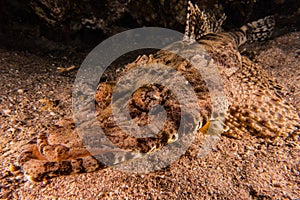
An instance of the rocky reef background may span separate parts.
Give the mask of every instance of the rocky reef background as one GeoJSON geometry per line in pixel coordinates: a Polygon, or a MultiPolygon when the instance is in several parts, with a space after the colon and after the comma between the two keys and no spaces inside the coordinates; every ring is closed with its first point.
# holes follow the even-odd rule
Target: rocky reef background
{"type": "MultiPolygon", "coordinates": [[[[187,0],[161,0],[157,1],[143,0],[100,0],[102,1],[88,0],[75,1],[69,0],[1,0],[0,5],[0,45],[10,48],[24,49],[29,50],[37,46],[47,49],[58,49],[61,44],[73,45],[88,49],[94,46],[106,38],[112,35],[128,29],[145,26],[156,26],[170,28],[183,32],[185,23],[187,0]]],[[[300,0],[241,0],[193,0],[203,9],[209,10],[217,14],[225,12],[227,16],[227,20],[225,25],[225,29],[240,26],[246,22],[257,19],[264,16],[274,14],[277,18],[277,28],[281,30],[276,33],[281,34],[293,31],[299,29],[300,25],[300,0]]]]}

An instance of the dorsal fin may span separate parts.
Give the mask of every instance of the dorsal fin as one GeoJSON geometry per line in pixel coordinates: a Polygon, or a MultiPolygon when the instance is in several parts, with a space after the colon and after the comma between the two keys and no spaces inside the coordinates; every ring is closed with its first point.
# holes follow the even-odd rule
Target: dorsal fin
{"type": "Polygon", "coordinates": [[[226,18],[226,15],[223,13],[219,19],[217,19],[216,15],[212,13],[201,11],[197,5],[193,5],[189,0],[188,5],[187,16],[185,32],[184,39],[188,39],[197,40],[203,36],[204,35],[211,33],[215,33],[220,31],[222,25],[226,18]]]}

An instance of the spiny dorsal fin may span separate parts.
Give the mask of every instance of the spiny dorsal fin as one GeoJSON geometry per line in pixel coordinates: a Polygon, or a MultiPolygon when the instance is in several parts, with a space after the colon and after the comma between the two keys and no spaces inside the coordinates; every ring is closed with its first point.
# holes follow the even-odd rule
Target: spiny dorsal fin
{"type": "Polygon", "coordinates": [[[197,40],[203,36],[204,35],[211,33],[215,33],[220,31],[222,25],[226,18],[226,15],[223,13],[219,19],[217,19],[216,15],[212,13],[201,11],[197,5],[193,5],[189,0],[188,4],[187,17],[186,23],[185,34],[184,39],[193,39],[197,40]]]}

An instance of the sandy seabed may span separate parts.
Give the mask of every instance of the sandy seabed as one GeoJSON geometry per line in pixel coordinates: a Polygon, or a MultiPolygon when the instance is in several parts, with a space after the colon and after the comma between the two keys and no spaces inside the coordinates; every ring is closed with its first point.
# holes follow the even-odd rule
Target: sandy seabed
{"type": "MultiPolygon", "coordinates": [[[[71,105],[72,85],[76,75],[76,71],[63,76],[57,73],[57,67],[66,65],[65,63],[47,56],[38,56],[32,53],[0,49],[0,79],[1,83],[0,98],[0,158],[1,162],[0,187],[0,198],[29,199],[181,199],[295,199],[300,198],[300,154],[299,141],[294,145],[289,145],[284,142],[277,145],[271,145],[260,138],[250,136],[242,140],[229,138],[222,136],[214,149],[206,157],[198,158],[196,152],[199,145],[193,144],[189,151],[178,160],[165,169],[147,174],[136,174],[123,172],[110,168],[91,173],[60,177],[52,179],[46,183],[29,183],[24,177],[14,166],[21,147],[37,134],[64,117],[71,113],[71,105]],[[59,105],[49,108],[42,103],[40,99],[49,100],[59,105]]],[[[247,51],[255,54],[254,60],[262,65],[265,70],[284,86],[288,101],[300,111],[300,32],[293,32],[262,43],[247,46],[247,51]]]]}

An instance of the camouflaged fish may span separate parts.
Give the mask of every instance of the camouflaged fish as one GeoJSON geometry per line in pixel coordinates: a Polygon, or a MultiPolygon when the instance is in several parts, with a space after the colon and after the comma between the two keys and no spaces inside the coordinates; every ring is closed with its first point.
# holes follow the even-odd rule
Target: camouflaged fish
{"type": "MultiPolygon", "coordinates": [[[[299,117],[295,109],[284,100],[281,86],[274,81],[260,66],[241,54],[238,49],[240,45],[249,42],[267,39],[272,33],[275,23],[273,17],[269,16],[247,24],[234,31],[228,32],[223,32],[221,27],[225,19],[225,15],[218,20],[211,14],[204,12],[189,2],[185,35],[184,39],[171,45],[155,54],[141,55],[133,62],[125,66],[123,73],[142,65],[157,64],[167,65],[181,74],[189,81],[197,96],[197,105],[190,105],[191,112],[198,112],[197,116],[186,121],[184,129],[194,133],[200,133],[207,125],[220,116],[225,118],[222,134],[231,137],[241,139],[250,135],[265,138],[270,140],[294,138],[299,137],[299,117]],[[210,93],[202,76],[193,66],[190,62],[176,54],[172,53],[173,50],[187,45],[196,54],[205,50],[218,69],[224,86],[223,90],[227,99],[227,109],[213,110],[210,93]],[[194,108],[198,106],[199,110],[194,110],[194,108]]],[[[148,84],[135,91],[128,102],[131,118],[141,126],[149,123],[148,114],[154,105],[161,105],[165,108],[167,115],[165,122],[157,134],[149,137],[143,137],[143,133],[138,137],[127,134],[117,125],[113,118],[111,105],[112,95],[116,82],[110,82],[103,82],[99,84],[95,97],[97,117],[97,123],[104,131],[107,138],[115,145],[124,150],[123,156],[114,157],[109,161],[112,166],[132,159],[136,159],[159,150],[164,146],[174,142],[180,138],[177,131],[180,125],[180,103],[170,88],[157,84],[148,84]]],[[[72,119],[64,119],[58,124],[51,127],[47,133],[40,133],[35,140],[24,146],[19,158],[19,163],[26,177],[31,181],[41,181],[58,176],[95,171],[108,166],[94,158],[96,154],[109,154],[110,150],[103,148],[95,148],[92,152],[87,150],[78,136],[76,128],[72,119]]],[[[134,74],[130,77],[131,81],[140,77],[134,74]]]]}

